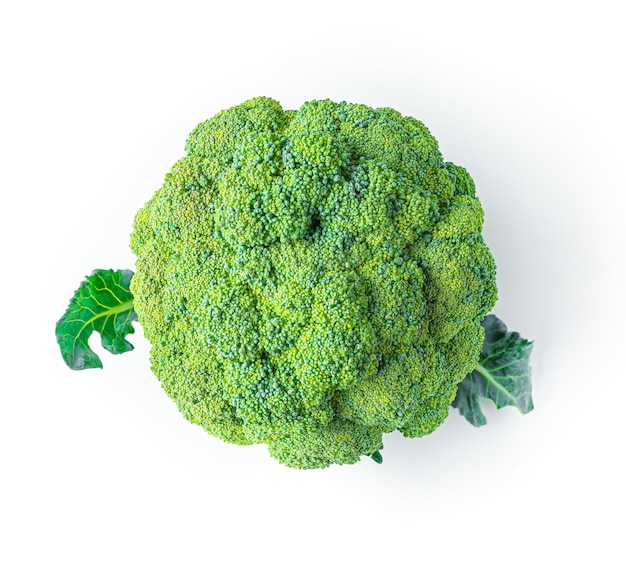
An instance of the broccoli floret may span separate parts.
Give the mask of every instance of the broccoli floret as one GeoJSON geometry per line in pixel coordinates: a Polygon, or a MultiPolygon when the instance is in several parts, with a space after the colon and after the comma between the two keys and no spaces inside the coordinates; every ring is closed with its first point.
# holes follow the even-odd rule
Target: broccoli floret
{"type": "Polygon", "coordinates": [[[137,314],[151,345],[152,369],[185,418],[230,443],[267,443],[271,455],[292,468],[315,468],[353,462],[380,449],[383,434],[397,430],[410,437],[429,434],[445,420],[460,381],[477,365],[483,339],[482,319],[496,302],[495,263],[481,236],[483,213],[471,177],[463,168],[444,162],[435,139],[421,122],[389,109],[326,100],[309,102],[296,111],[285,111],[270,98],[256,98],[220,113],[196,127],[187,140],[185,156],[173,166],[163,185],[136,216],[130,243],[138,261],[131,285],[137,314]]]}

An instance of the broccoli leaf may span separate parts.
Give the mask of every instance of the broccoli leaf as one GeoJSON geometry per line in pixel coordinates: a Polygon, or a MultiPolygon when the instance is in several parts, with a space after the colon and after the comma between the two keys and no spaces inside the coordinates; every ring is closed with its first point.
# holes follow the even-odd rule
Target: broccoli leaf
{"type": "Polygon", "coordinates": [[[380,464],[383,462],[383,458],[379,450],[378,450],[373,453],[370,456],[376,463],[380,464]]]}
{"type": "Polygon", "coordinates": [[[504,323],[494,315],[487,315],[482,323],[485,333],[481,354],[478,365],[459,385],[456,396],[452,404],[472,425],[479,427],[487,423],[479,403],[479,397],[491,399],[499,409],[505,406],[515,406],[523,415],[534,409],[531,394],[531,373],[529,361],[533,343],[523,338],[516,332],[508,332],[504,323]]]}
{"type": "Polygon", "coordinates": [[[102,368],[102,363],[99,357],[89,346],[88,341],[94,331],[100,332],[103,348],[114,354],[122,353],[132,350],[133,346],[123,337],[134,332],[132,322],[138,320],[133,304],[133,298],[129,287],[133,272],[128,270],[96,270],[82,282],[72,298],[66,312],[56,325],[56,337],[65,363],[73,370],[79,370],[91,368],[102,368]]]}

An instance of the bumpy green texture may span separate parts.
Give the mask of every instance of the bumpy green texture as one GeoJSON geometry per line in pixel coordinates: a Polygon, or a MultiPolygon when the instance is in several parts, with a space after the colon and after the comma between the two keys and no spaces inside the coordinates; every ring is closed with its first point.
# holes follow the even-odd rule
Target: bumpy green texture
{"type": "Polygon", "coordinates": [[[272,98],[256,98],[222,112],[197,126],[187,139],[186,152],[166,176],[164,184],[136,216],[131,246],[138,260],[131,286],[139,319],[152,346],[151,357],[154,372],[186,418],[229,443],[268,443],[271,456],[294,468],[317,468],[353,462],[380,449],[383,433],[398,430],[410,438],[429,434],[445,420],[459,383],[476,365],[484,336],[480,321],[496,302],[495,263],[481,236],[483,213],[472,179],[463,168],[443,161],[435,139],[421,122],[391,109],[321,100],[305,103],[298,111],[286,111],[272,98]]]}

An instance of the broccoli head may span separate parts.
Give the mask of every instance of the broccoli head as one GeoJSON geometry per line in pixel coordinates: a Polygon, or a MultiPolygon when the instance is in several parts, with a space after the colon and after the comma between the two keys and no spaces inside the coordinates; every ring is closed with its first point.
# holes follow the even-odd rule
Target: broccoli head
{"type": "Polygon", "coordinates": [[[136,215],[130,246],[138,258],[131,284],[137,315],[150,342],[152,370],[185,417],[219,438],[236,444],[266,443],[272,456],[292,468],[316,468],[356,462],[362,455],[372,455],[382,446],[382,434],[397,430],[410,438],[429,434],[445,420],[459,383],[478,363],[484,332],[480,322],[496,301],[495,263],[481,235],[483,212],[467,170],[443,160],[435,139],[421,122],[391,109],[323,100],[304,103],[298,111],[285,110],[271,98],[256,98],[219,113],[196,127],[187,139],[186,152],[165,177],[164,184],[136,215]]]}

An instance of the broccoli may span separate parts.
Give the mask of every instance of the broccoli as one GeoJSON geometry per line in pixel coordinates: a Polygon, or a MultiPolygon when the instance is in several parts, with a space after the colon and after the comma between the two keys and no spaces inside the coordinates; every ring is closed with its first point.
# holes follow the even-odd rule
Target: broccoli
{"type": "MultiPolygon", "coordinates": [[[[102,367],[86,340],[95,329],[112,352],[133,348],[124,338],[137,317],[151,346],[151,368],[185,418],[225,441],[238,444],[266,443],[273,458],[293,468],[323,468],[333,464],[354,464],[365,454],[380,462],[383,434],[397,430],[409,438],[428,435],[444,422],[452,403],[474,424],[482,424],[477,396],[495,398],[485,382],[506,379],[509,387],[492,388],[501,393],[520,381],[479,365],[485,332],[497,323],[486,315],[496,303],[495,262],[481,235],[484,214],[469,173],[461,167],[444,161],[434,137],[421,122],[394,110],[327,100],[307,102],[297,111],[283,109],[277,101],[262,96],[223,111],[197,126],[188,137],[185,156],[173,165],[162,186],[136,215],[129,245],[137,258],[135,273],[97,270],[84,284],[57,326],[57,337],[70,368],[102,367]],[[96,292],[108,287],[109,302],[99,308],[96,292]],[[80,301],[89,303],[83,315],[76,315],[80,301]]],[[[495,400],[498,405],[514,404],[524,413],[531,409],[528,363],[530,344],[497,324],[498,335],[517,347],[512,363],[526,377],[516,398],[495,400]]]]}

